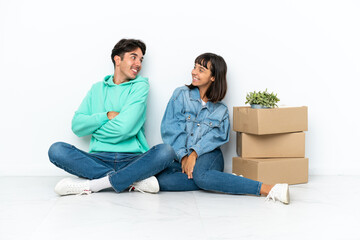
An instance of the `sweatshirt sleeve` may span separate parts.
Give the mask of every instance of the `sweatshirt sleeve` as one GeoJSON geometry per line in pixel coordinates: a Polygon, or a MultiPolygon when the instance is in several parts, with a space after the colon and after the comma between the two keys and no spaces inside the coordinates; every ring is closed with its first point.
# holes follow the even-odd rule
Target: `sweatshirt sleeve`
{"type": "Polygon", "coordinates": [[[76,112],[72,120],[72,130],[76,135],[80,137],[92,134],[95,130],[99,128],[108,121],[107,114],[107,112],[103,112],[97,113],[92,114],[91,107],[92,89],[91,89],[83,100],[80,106],[76,112]]]}
{"type": "Polygon", "coordinates": [[[146,106],[149,88],[149,84],[145,82],[134,83],[131,89],[127,100],[119,114],[114,118],[110,120],[103,125],[93,133],[93,137],[102,142],[116,144],[127,139],[136,135],[144,125],[146,118],[146,106]]]}
{"type": "Polygon", "coordinates": [[[174,93],[168,104],[162,120],[161,127],[161,135],[164,143],[171,145],[176,153],[177,161],[181,162],[182,158],[188,154],[186,146],[187,134],[185,130],[186,123],[185,118],[183,111],[183,99],[180,95],[180,91],[176,89],[174,93]]]}

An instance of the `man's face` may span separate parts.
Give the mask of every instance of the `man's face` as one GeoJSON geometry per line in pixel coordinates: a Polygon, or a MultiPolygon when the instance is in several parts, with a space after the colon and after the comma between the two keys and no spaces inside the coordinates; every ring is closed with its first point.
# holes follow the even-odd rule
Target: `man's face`
{"type": "Polygon", "coordinates": [[[135,79],[137,75],[140,71],[142,66],[143,56],[142,52],[140,48],[138,48],[133,51],[125,53],[122,60],[119,56],[114,56],[119,58],[115,59],[116,65],[116,67],[119,67],[120,73],[121,76],[124,77],[124,80],[130,80],[135,79]]]}

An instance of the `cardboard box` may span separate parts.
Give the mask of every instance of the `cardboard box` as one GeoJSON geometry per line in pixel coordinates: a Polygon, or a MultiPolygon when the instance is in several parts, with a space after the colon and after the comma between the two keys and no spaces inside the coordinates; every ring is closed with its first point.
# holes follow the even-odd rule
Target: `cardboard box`
{"type": "Polygon", "coordinates": [[[308,131],[308,120],[307,118],[308,108],[305,106],[301,107],[283,107],[268,109],[253,109],[249,107],[233,107],[233,127],[234,131],[247,133],[259,135],[267,134],[271,134],[293,132],[308,131]]]}
{"type": "Polygon", "coordinates": [[[233,157],[233,173],[238,175],[242,175],[247,178],[265,183],[266,184],[286,183],[291,184],[308,183],[308,158],[280,158],[258,159],[248,159],[237,157],[233,157]]]}
{"type": "Polygon", "coordinates": [[[278,134],[262,135],[257,135],[237,132],[237,153],[240,157],[247,158],[261,158],[288,157],[292,158],[296,157],[305,158],[305,132],[287,133],[278,134]]]}

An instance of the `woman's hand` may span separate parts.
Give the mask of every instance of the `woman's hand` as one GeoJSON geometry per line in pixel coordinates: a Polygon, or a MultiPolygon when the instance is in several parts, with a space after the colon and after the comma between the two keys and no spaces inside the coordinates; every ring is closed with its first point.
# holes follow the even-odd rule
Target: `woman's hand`
{"type": "Polygon", "coordinates": [[[192,175],[195,164],[198,156],[196,152],[194,150],[189,156],[185,156],[182,160],[182,173],[184,173],[188,175],[188,179],[192,179],[193,177],[192,175]]]}
{"type": "Polygon", "coordinates": [[[181,161],[182,173],[185,173],[184,168],[185,164],[187,160],[188,156],[187,155],[183,157],[181,161]]]}

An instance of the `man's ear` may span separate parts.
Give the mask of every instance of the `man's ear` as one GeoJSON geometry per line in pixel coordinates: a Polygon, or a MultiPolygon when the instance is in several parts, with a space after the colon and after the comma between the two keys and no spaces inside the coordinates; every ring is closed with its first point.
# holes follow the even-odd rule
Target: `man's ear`
{"type": "Polygon", "coordinates": [[[117,55],[114,56],[115,65],[119,64],[121,61],[121,57],[117,55]]]}

